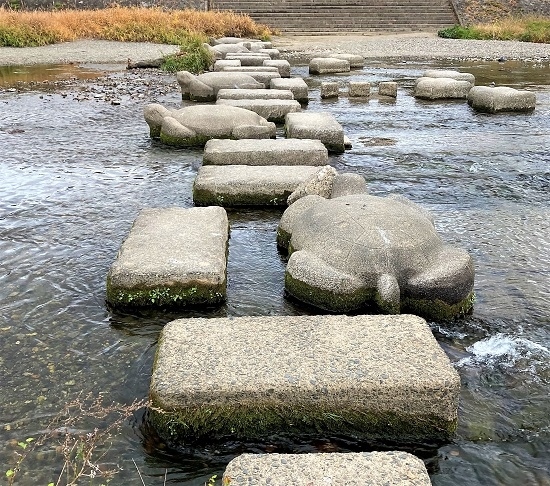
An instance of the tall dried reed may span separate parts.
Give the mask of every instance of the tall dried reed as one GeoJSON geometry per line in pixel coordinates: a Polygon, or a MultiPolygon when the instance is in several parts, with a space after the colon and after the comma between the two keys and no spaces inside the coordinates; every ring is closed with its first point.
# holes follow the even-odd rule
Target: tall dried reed
{"type": "Polygon", "coordinates": [[[190,35],[199,34],[210,36],[228,36],[266,38],[273,33],[267,26],[256,23],[248,16],[231,12],[184,10],[166,10],[159,8],[141,8],[114,7],[98,10],[25,11],[18,11],[0,8],[0,46],[13,46],[17,47],[36,46],[79,39],[88,38],[123,41],[142,42],[146,41],[164,43],[181,44],[188,40],[190,35]]]}

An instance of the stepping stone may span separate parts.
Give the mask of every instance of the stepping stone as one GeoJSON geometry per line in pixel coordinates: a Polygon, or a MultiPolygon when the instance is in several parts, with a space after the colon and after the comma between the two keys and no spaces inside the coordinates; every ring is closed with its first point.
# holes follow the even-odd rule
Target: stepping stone
{"type": "MultiPolygon", "coordinates": [[[[225,66],[221,71],[232,72],[243,72],[247,73],[258,72],[274,72],[279,73],[278,69],[275,67],[269,67],[264,65],[258,66],[242,66],[225,66]]],[[[235,62],[234,60],[230,62],[235,62]]]]}
{"type": "Polygon", "coordinates": [[[322,82],[320,89],[320,95],[322,99],[333,98],[339,98],[339,86],[337,82],[322,82]]]}
{"type": "Polygon", "coordinates": [[[281,77],[288,78],[290,77],[290,69],[291,71],[290,63],[286,60],[266,60],[263,62],[263,66],[268,67],[276,67],[278,70],[281,77]]]}
{"type": "Polygon", "coordinates": [[[278,49],[272,48],[267,48],[269,49],[263,48],[265,49],[261,49],[257,52],[264,54],[268,54],[271,59],[275,60],[279,59],[280,55],[280,51],[278,49]]]}
{"type": "Polygon", "coordinates": [[[259,66],[263,65],[263,61],[266,60],[271,59],[269,55],[260,53],[255,53],[249,52],[251,53],[243,53],[227,54],[225,58],[227,60],[240,60],[242,66],[259,66]]]}
{"type": "Polygon", "coordinates": [[[508,87],[492,87],[478,86],[472,88],[468,95],[468,104],[475,110],[481,112],[495,113],[502,112],[526,112],[534,110],[536,105],[536,96],[533,92],[518,90],[508,87]]]}
{"type": "Polygon", "coordinates": [[[204,47],[213,55],[215,59],[224,59],[228,53],[245,53],[249,51],[241,45],[235,44],[219,44],[212,46],[206,43],[203,43],[203,47],[204,47]]]}
{"type": "Polygon", "coordinates": [[[226,299],[226,282],[227,250],[229,231],[227,214],[223,208],[215,207],[206,208],[154,208],[144,209],[140,212],[108,273],[107,280],[107,303],[116,308],[163,307],[178,307],[219,304],[226,299]]]}
{"type": "Polygon", "coordinates": [[[322,74],[339,73],[350,72],[350,62],[346,60],[342,59],[332,58],[313,58],[309,64],[309,74],[322,74]]]}
{"type": "Polygon", "coordinates": [[[423,461],[411,454],[399,451],[384,452],[334,453],[282,454],[277,453],[267,454],[242,454],[229,462],[223,475],[222,484],[231,484],[231,486],[248,486],[253,484],[259,486],[322,485],[415,486],[431,486],[431,482],[423,461]]]}
{"type": "Polygon", "coordinates": [[[205,146],[203,158],[203,165],[239,165],[262,166],[296,166],[300,165],[317,166],[323,166],[328,164],[328,152],[324,145],[318,140],[282,139],[265,139],[261,140],[210,140],[205,146]]]}
{"type": "Polygon", "coordinates": [[[217,205],[226,207],[243,206],[286,206],[288,196],[295,190],[298,185],[311,177],[317,171],[317,167],[307,166],[265,166],[229,165],[221,166],[207,165],[200,168],[193,187],[193,199],[195,204],[200,206],[217,205]]]}
{"type": "Polygon", "coordinates": [[[190,99],[196,101],[215,101],[217,93],[220,89],[229,88],[239,88],[254,89],[265,88],[265,84],[259,82],[253,77],[245,73],[239,72],[208,72],[197,76],[184,70],[177,73],[177,81],[180,86],[182,95],[182,99],[190,99]]]}
{"type": "Polygon", "coordinates": [[[349,86],[348,97],[370,97],[370,83],[361,81],[350,81],[349,86]]]}
{"type": "Polygon", "coordinates": [[[285,125],[286,138],[313,139],[320,140],[327,148],[330,152],[341,153],[345,151],[344,138],[344,134],[343,129],[332,114],[321,112],[308,112],[304,113],[289,113],[286,118],[285,125]]]}
{"type": "Polygon", "coordinates": [[[428,70],[423,73],[422,77],[441,78],[448,78],[453,79],[459,81],[465,81],[469,82],[473,86],[475,83],[475,76],[469,73],[465,73],[454,70],[428,70]]]}
{"type": "Polygon", "coordinates": [[[440,78],[422,77],[417,80],[414,90],[414,96],[417,98],[432,100],[441,99],[466,99],[469,91],[472,87],[471,82],[457,80],[450,78],[440,78]]]}
{"type": "Polygon", "coordinates": [[[394,82],[387,81],[383,82],[380,82],[378,86],[378,94],[381,96],[387,96],[395,98],[397,97],[397,86],[398,88],[397,82],[394,82]]]}
{"type": "Polygon", "coordinates": [[[354,54],[332,54],[328,57],[339,59],[346,60],[350,63],[350,68],[360,68],[364,67],[365,63],[365,59],[363,56],[354,54]]]}
{"type": "Polygon", "coordinates": [[[240,61],[238,60],[217,60],[214,64],[214,72],[224,71],[226,67],[240,67],[241,65],[240,61]]]}
{"type": "MultiPolygon", "coordinates": [[[[258,71],[250,71],[240,73],[245,74],[251,77],[257,81],[257,82],[262,83],[264,88],[270,88],[270,83],[272,79],[279,79],[280,77],[279,71],[275,69],[272,71],[264,71],[266,70],[258,71]]],[[[235,72],[227,71],[223,71],[224,73],[231,74],[236,74],[235,72]]]]}
{"type": "Polygon", "coordinates": [[[160,335],[150,388],[151,420],[162,437],[169,437],[172,442],[226,437],[255,439],[280,434],[297,437],[307,434],[322,436],[333,433],[354,438],[406,442],[449,440],[456,430],[460,385],[459,375],[435,339],[425,320],[413,315],[387,316],[316,315],[312,316],[277,316],[179,319],[166,325],[160,335]]]}
{"type": "Polygon", "coordinates": [[[242,42],[242,45],[252,52],[257,52],[261,50],[262,49],[270,49],[273,47],[271,42],[265,41],[244,41],[246,42],[242,42]]]}
{"type": "Polygon", "coordinates": [[[221,38],[215,39],[211,39],[210,42],[212,45],[225,44],[234,44],[255,43],[263,43],[263,41],[256,39],[243,38],[231,36],[227,36],[221,38]]]}
{"type": "Polygon", "coordinates": [[[242,99],[238,100],[224,99],[218,99],[215,105],[227,105],[246,109],[254,112],[271,122],[280,123],[284,123],[286,114],[301,111],[301,106],[299,102],[295,100],[273,99],[242,99]]]}
{"type": "Polygon", "coordinates": [[[218,91],[217,99],[231,99],[235,100],[246,99],[255,99],[253,100],[266,99],[293,100],[293,93],[289,90],[267,89],[223,89],[218,91]]]}
{"type": "Polygon", "coordinates": [[[294,99],[303,104],[308,104],[308,87],[305,81],[301,78],[291,78],[281,79],[277,78],[271,80],[270,85],[270,89],[280,89],[289,90],[293,93],[294,99]]]}

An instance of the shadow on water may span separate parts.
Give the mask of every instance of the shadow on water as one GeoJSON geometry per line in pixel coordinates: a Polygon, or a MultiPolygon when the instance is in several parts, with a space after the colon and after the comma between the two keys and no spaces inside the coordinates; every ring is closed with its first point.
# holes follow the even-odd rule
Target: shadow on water
{"type": "MultiPolygon", "coordinates": [[[[433,485],[487,485],[550,484],[550,442],[548,389],[550,385],[550,223],[548,191],[550,187],[550,69],[547,63],[446,62],[442,63],[369,63],[368,67],[345,76],[308,77],[306,66],[293,67],[295,74],[303,75],[312,89],[309,110],[328,110],[338,118],[354,145],[351,150],[330,160],[337,169],[363,174],[373,195],[401,193],[432,211],[443,240],[468,250],[475,258],[477,299],[473,315],[452,322],[430,323],[433,332],[461,375],[462,387],[457,438],[441,447],[364,443],[340,437],[316,437],[298,442],[275,436],[261,443],[226,442],[171,449],[149,429],[142,410],[115,437],[105,459],[123,465],[114,484],[137,481],[134,459],[148,485],[162,484],[167,469],[168,484],[203,485],[213,473],[220,475],[229,459],[242,452],[365,450],[399,447],[415,452],[427,462],[433,485]],[[428,67],[448,67],[474,73],[480,85],[493,82],[537,91],[537,109],[531,114],[477,115],[463,102],[421,103],[410,96],[413,81],[428,67]],[[345,92],[347,80],[398,81],[397,100],[350,101],[345,95],[334,101],[320,101],[319,80],[337,80],[345,92]]],[[[275,236],[281,210],[229,210],[231,236],[229,246],[227,304],[213,310],[114,312],[105,306],[105,276],[138,211],[143,207],[192,206],[191,188],[202,157],[199,150],[172,150],[150,141],[142,116],[143,101],[130,100],[118,106],[84,100],[77,103],[59,95],[19,94],[1,93],[0,141],[3,157],[0,163],[0,348],[0,464],[13,465],[18,440],[39,435],[52,417],[80,392],[103,393],[116,402],[127,403],[147,396],[158,335],[167,322],[181,317],[312,314],[319,312],[284,297],[285,255],[277,250],[275,236]]],[[[54,479],[55,452],[52,447],[27,465],[17,484],[47,484],[54,479]]],[[[167,91],[162,102],[179,107],[179,93],[167,91]]]]}

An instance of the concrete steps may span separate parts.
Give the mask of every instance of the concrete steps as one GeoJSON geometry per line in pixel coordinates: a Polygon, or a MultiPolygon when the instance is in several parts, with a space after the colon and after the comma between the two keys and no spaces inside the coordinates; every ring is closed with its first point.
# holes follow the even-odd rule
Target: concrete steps
{"type": "Polygon", "coordinates": [[[341,0],[329,1],[325,0],[315,1],[310,0],[294,1],[285,0],[260,2],[247,0],[212,0],[211,9],[234,11],[247,14],[258,22],[266,24],[285,33],[324,34],[343,32],[351,33],[376,32],[392,32],[422,30],[434,30],[456,24],[457,19],[449,0],[391,0],[382,4],[375,0],[341,0]]]}

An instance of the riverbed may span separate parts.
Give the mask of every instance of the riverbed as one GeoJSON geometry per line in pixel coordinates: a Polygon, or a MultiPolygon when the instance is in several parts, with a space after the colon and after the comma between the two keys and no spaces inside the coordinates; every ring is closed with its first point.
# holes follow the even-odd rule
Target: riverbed
{"type": "MultiPolygon", "coordinates": [[[[181,103],[174,76],[151,71],[107,73],[99,67],[87,80],[72,72],[67,80],[5,87],[1,93],[0,136],[0,349],[0,464],[12,467],[19,441],[39,436],[65,404],[82,393],[103,393],[109,402],[128,403],[147,396],[156,342],[163,325],[176,317],[195,316],[294,315],[315,312],[284,297],[285,256],[278,253],[274,237],[281,210],[231,210],[227,304],[216,310],[118,313],[105,306],[105,276],[138,211],[143,207],[192,206],[191,187],[201,160],[201,150],[175,150],[151,141],[142,114],[143,105],[154,100],[174,107],[181,103]]],[[[434,485],[550,485],[550,250],[550,67],[547,61],[394,61],[371,59],[366,68],[348,74],[310,78],[304,65],[293,66],[293,74],[305,77],[311,89],[309,109],[333,112],[354,146],[343,155],[330,157],[335,168],[364,175],[372,195],[402,194],[431,211],[443,239],[472,253],[476,267],[476,301],[473,315],[454,321],[429,324],[462,378],[458,434],[449,445],[408,448],[425,459],[434,485]],[[474,73],[478,84],[503,84],[537,92],[537,109],[531,114],[484,115],[473,112],[465,102],[424,102],[411,97],[412,82],[427,68],[448,67],[474,73]],[[349,80],[396,80],[399,84],[398,100],[320,100],[320,80],[341,82],[343,92],[349,80]]],[[[269,438],[263,443],[200,444],[170,451],[149,429],[141,409],[123,424],[101,462],[122,467],[111,484],[140,484],[137,467],[148,485],[162,485],[166,471],[169,485],[203,485],[214,473],[220,476],[227,462],[241,451],[345,451],[396,447],[392,444],[359,444],[343,437],[321,437],[300,443],[269,438]]],[[[63,465],[52,444],[24,461],[17,485],[54,484],[63,465]]],[[[84,435],[99,424],[85,419],[78,426],[84,435]]]]}

